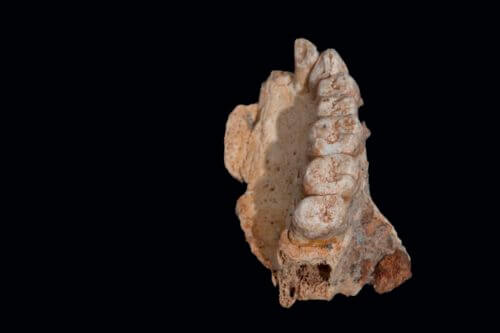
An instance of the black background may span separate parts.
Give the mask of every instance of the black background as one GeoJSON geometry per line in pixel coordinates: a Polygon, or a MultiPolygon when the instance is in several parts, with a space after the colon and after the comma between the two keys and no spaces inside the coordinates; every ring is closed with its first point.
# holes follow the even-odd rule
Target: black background
{"type": "Polygon", "coordinates": [[[457,16],[450,12],[427,12],[412,16],[405,13],[341,23],[334,17],[328,20],[291,20],[285,16],[260,15],[247,19],[235,14],[223,23],[213,19],[198,22],[195,17],[182,24],[167,28],[156,20],[145,23],[138,32],[131,27],[126,49],[133,64],[123,75],[125,88],[118,96],[124,108],[116,119],[127,143],[119,148],[125,156],[127,181],[118,186],[128,196],[119,207],[125,218],[118,231],[133,236],[125,240],[123,260],[127,274],[110,285],[126,279],[129,290],[118,298],[143,310],[149,320],[188,315],[192,319],[180,320],[185,325],[227,326],[235,320],[244,326],[289,325],[311,329],[327,326],[331,329],[370,327],[385,329],[425,327],[431,322],[447,325],[469,317],[488,274],[474,274],[483,268],[483,252],[475,249],[475,236],[484,220],[473,206],[485,196],[474,188],[483,169],[481,159],[490,150],[482,144],[487,122],[477,116],[488,93],[487,85],[479,81],[487,38],[469,16],[457,16]],[[336,296],[331,302],[317,301],[298,302],[290,309],[282,309],[278,301],[278,289],[272,286],[270,272],[251,254],[235,213],[235,202],[247,187],[230,176],[223,164],[223,142],[226,118],[236,105],[257,103],[260,87],[272,70],[293,71],[293,43],[299,37],[310,39],[321,51],[332,47],[339,52],[359,86],[365,104],[358,113],[372,133],[367,142],[371,195],[383,214],[391,221],[412,259],[413,277],[390,293],[378,295],[367,285],[354,297],[336,296]]]}
{"type": "Polygon", "coordinates": [[[6,208],[14,207],[15,219],[4,219],[21,229],[19,242],[13,233],[4,233],[16,246],[6,246],[6,259],[15,258],[16,266],[3,269],[17,284],[6,282],[5,289],[15,295],[5,303],[21,317],[14,324],[86,326],[115,329],[118,325],[133,331],[194,331],[219,329],[267,331],[271,329],[328,330],[434,330],[472,323],[474,331],[484,331],[485,317],[497,316],[498,243],[497,146],[498,56],[494,50],[498,39],[497,10],[470,3],[424,7],[405,3],[341,8],[339,2],[315,3],[285,3],[274,12],[270,3],[262,4],[236,2],[195,4],[166,2],[156,5],[131,3],[67,6],[24,6],[17,17],[7,10],[6,37],[16,42],[3,48],[10,57],[3,66],[15,74],[7,78],[5,95],[14,101],[14,108],[5,108],[6,114],[20,117],[20,127],[8,120],[3,123],[14,135],[6,134],[5,146],[21,145],[12,158],[4,154],[5,165],[14,162],[19,175],[5,171],[4,179],[14,181],[16,190],[6,189],[6,208]],[[293,43],[299,37],[308,38],[322,51],[332,47],[339,52],[359,86],[365,104],[358,112],[372,133],[367,142],[371,194],[379,209],[393,224],[412,259],[413,278],[391,292],[380,296],[368,285],[355,297],[336,296],[332,301],[298,301],[290,310],[281,307],[269,273],[251,253],[235,213],[235,203],[246,187],[231,177],[223,165],[225,122],[235,105],[257,103],[260,86],[273,70],[293,71],[293,43]]]}

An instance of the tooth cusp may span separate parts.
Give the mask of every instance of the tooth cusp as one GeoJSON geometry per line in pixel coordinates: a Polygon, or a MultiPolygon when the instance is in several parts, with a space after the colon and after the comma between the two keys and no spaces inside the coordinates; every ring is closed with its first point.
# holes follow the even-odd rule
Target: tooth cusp
{"type": "Polygon", "coordinates": [[[354,98],[349,96],[345,97],[336,95],[332,96],[322,97],[319,100],[317,107],[317,115],[321,117],[336,116],[343,116],[350,115],[357,116],[358,104],[354,98]]]}
{"type": "Polygon", "coordinates": [[[304,175],[304,190],[306,195],[322,195],[337,194],[345,196],[351,196],[356,186],[358,170],[358,166],[356,160],[348,155],[338,154],[336,155],[316,158],[309,164],[304,175]]]}
{"type": "Polygon", "coordinates": [[[313,144],[318,139],[322,139],[328,143],[332,143],[336,142],[338,138],[338,134],[335,130],[337,119],[333,117],[327,117],[319,120],[315,123],[313,125],[310,132],[310,140],[313,144]]]}
{"type": "Polygon", "coordinates": [[[323,156],[327,156],[335,154],[354,154],[357,150],[358,146],[362,144],[363,140],[366,135],[366,131],[356,116],[352,115],[341,117],[327,117],[321,118],[312,126],[309,139],[311,143],[310,155],[314,157],[323,156]]]}
{"type": "Polygon", "coordinates": [[[359,95],[359,89],[355,81],[347,74],[343,73],[343,74],[336,76],[332,76],[324,79],[320,81],[318,85],[317,94],[319,97],[332,96],[347,96],[354,97],[359,95]]]}
{"type": "Polygon", "coordinates": [[[311,71],[309,78],[309,86],[310,90],[316,89],[316,86],[320,80],[343,73],[348,73],[347,67],[344,62],[340,56],[336,51],[332,49],[328,49],[323,52],[319,57],[315,65],[311,71]]]}

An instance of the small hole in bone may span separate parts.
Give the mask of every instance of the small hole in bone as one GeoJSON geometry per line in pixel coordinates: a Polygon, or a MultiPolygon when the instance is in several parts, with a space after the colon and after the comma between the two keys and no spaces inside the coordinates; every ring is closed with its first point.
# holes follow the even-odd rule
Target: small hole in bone
{"type": "Polygon", "coordinates": [[[317,266],[319,273],[319,274],[323,281],[328,281],[330,276],[331,271],[331,267],[329,265],[325,264],[321,264],[317,265],[317,266]]]}
{"type": "Polygon", "coordinates": [[[289,294],[290,292],[290,297],[292,297],[293,298],[295,294],[295,287],[291,287],[293,288],[290,288],[289,294]]]}

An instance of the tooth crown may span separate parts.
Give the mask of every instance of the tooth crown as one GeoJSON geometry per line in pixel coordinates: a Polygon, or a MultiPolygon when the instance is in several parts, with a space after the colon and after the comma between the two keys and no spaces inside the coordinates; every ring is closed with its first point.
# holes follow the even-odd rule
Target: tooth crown
{"type": "Polygon", "coordinates": [[[315,158],[309,165],[306,170],[303,183],[305,195],[332,195],[332,194],[348,196],[352,195],[358,181],[360,169],[357,160],[350,155],[342,154],[333,154],[335,155],[315,158]]]}
{"type": "Polygon", "coordinates": [[[348,70],[345,64],[341,58],[336,51],[332,49],[328,49],[323,52],[312,69],[309,78],[309,87],[311,91],[315,89],[318,82],[324,79],[334,76],[344,74],[348,74],[348,70]]]}

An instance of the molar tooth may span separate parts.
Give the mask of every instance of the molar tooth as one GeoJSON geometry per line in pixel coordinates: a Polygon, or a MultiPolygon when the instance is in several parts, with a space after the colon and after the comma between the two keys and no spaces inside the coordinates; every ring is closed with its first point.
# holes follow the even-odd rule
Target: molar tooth
{"type": "Polygon", "coordinates": [[[340,134],[336,142],[330,143],[325,140],[321,138],[316,140],[311,148],[310,154],[314,157],[329,156],[337,154],[342,154],[355,155],[358,151],[362,143],[362,139],[361,135],[355,134],[340,134]]]}
{"type": "Polygon", "coordinates": [[[335,154],[355,154],[363,143],[366,136],[366,131],[363,126],[359,121],[356,116],[347,116],[343,117],[326,117],[319,120],[312,126],[309,139],[311,143],[310,154],[315,157],[323,156],[327,156],[335,154]]]}
{"type": "Polygon", "coordinates": [[[315,239],[334,236],[344,231],[346,226],[345,219],[348,203],[339,196],[335,195],[326,195],[324,196],[310,196],[303,199],[298,205],[294,213],[293,220],[294,227],[303,235],[310,239],[315,239]]]}
{"type": "Polygon", "coordinates": [[[338,138],[337,132],[335,128],[336,121],[338,120],[334,117],[326,117],[320,119],[314,123],[310,131],[310,141],[313,142],[317,139],[321,138],[330,143],[335,143],[338,138]]]}
{"type": "Polygon", "coordinates": [[[320,138],[324,139],[328,142],[331,143],[335,142],[338,138],[339,134],[353,134],[362,131],[362,126],[358,119],[356,115],[348,115],[346,116],[335,116],[323,117],[314,123],[311,129],[310,134],[310,141],[314,142],[316,139],[320,138]]]}
{"type": "Polygon", "coordinates": [[[363,127],[356,116],[345,116],[343,117],[339,117],[336,121],[335,126],[336,130],[340,133],[347,134],[352,134],[361,132],[363,127]]]}

